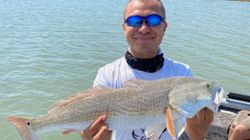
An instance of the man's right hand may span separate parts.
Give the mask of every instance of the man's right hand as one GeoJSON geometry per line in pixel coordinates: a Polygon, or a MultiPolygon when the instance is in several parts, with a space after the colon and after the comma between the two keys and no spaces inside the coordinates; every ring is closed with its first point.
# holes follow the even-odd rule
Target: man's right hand
{"type": "Polygon", "coordinates": [[[90,127],[85,130],[80,132],[80,136],[81,136],[83,140],[109,140],[111,139],[112,131],[111,132],[108,128],[108,126],[106,126],[105,121],[107,120],[107,116],[105,115],[103,115],[101,116],[94,121],[90,127]]]}

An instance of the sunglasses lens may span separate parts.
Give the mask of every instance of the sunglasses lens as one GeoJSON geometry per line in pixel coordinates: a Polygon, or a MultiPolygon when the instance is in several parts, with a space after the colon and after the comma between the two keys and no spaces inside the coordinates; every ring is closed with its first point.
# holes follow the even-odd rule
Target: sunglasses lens
{"type": "Polygon", "coordinates": [[[146,22],[148,26],[156,26],[160,24],[162,20],[161,16],[157,15],[150,15],[146,17],[146,22]]]}
{"type": "Polygon", "coordinates": [[[145,17],[144,17],[140,16],[137,15],[128,17],[125,22],[126,22],[128,26],[135,27],[140,27],[143,23],[143,19],[145,18],[145,23],[146,21],[147,26],[156,26],[160,24],[162,20],[162,17],[158,15],[154,14],[150,15],[149,15],[145,17]]]}
{"type": "Polygon", "coordinates": [[[127,26],[138,27],[142,25],[142,17],[140,16],[131,16],[127,18],[126,23],[129,25],[127,26]]]}

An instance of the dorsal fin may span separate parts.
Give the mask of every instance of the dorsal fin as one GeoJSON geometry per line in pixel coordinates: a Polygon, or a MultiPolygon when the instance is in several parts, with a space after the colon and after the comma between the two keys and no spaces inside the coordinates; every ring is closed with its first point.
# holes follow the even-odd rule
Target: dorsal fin
{"type": "Polygon", "coordinates": [[[109,92],[112,92],[114,89],[102,86],[95,86],[97,87],[90,88],[86,90],[70,96],[58,101],[58,102],[55,103],[50,106],[48,110],[48,113],[53,112],[53,110],[58,109],[56,108],[62,107],[66,105],[74,102],[77,101],[87,98],[91,98],[90,97],[95,95],[97,94],[101,94],[109,92]]]}
{"type": "Polygon", "coordinates": [[[126,82],[125,81],[124,87],[128,87],[132,88],[133,87],[137,87],[147,83],[151,81],[142,80],[134,79],[135,80],[130,80],[126,82]]]}

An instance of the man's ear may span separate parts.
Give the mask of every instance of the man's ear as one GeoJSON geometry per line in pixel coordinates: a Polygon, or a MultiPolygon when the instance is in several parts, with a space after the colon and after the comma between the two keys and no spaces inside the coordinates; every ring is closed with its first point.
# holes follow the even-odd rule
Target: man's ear
{"type": "Polygon", "coordinates": [[[126,32],[125,31],[126,26],[123,22],[122,26],[123,30],[123,34],[126,36],[126,32]]]}
{"type": "Polygon", "coordinates": [[[164,32],[165,32],[168,26],[168,24],[165,20],[164,25],[164,32]]]}
{"type": "Polygon", "coordinates": [[[124,32],[125,30],[125,24],[123,22],[122,26],[124,32]]]}

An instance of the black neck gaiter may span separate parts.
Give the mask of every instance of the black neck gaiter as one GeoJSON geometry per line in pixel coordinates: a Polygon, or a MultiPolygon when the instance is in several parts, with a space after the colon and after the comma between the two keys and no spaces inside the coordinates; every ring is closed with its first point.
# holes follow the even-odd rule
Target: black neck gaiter
{"type": "Polygon", "coordinates": [[[156,72],[156,71],[161,69],[163,65],[164,61],[163,53],[160,54],[153,58],[147,59],[143,59],[135,58],[132,54],[127,51],[125,57],[127,62],[129,66],[135,69],[142,71],[151,73],[156,72]]]}

